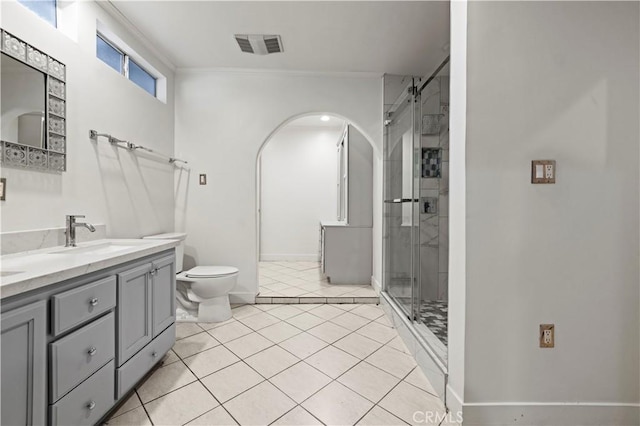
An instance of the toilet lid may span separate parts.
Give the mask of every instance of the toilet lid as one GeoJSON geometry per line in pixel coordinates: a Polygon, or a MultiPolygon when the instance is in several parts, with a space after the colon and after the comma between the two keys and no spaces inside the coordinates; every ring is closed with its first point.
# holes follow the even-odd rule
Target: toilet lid
{"type": "Polygon", "coordinates": [[[237,268],[228,266],[197,266],[186,272],[186,276],[191,278],[195,278],[216,277],[229,275],[237,273],[239,271],[237,268]]]}

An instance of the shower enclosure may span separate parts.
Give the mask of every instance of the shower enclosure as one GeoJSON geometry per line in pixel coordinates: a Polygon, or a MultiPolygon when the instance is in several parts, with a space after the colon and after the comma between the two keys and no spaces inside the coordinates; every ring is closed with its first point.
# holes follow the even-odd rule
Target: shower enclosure
{"type": "Polygon", "coordinates": [[[446,365],[447,349],[448,271],[448,178],[449,164],[448,127],[449,79],[447,75],[447,59],[434,75],[428,78],[386,75],[384,99],[385,106],[384,177],[384,289],[402,312],[410,321],[441,361],[446,365]]]}

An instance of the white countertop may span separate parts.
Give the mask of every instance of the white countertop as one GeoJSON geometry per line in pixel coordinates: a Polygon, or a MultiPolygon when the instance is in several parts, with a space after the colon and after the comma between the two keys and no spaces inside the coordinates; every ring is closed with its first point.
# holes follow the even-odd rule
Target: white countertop
{"type": "Polygon", "coordinates": [[[55,247],[0,256],[0,299],[2,299],[32,290],[114,266],[175,247],[180,243],[176,240],[104,239],[79,244],[75,247],[55,247]]]}

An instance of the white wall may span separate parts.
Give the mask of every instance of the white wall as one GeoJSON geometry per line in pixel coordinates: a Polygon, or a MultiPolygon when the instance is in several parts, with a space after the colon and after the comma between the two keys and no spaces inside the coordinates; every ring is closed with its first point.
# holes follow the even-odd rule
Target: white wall
{"type": "Polygon", "coordinates": [[[468,7],[466,257],[466,314],[464,384],[465,424],[636,424],[640,423],[639,288],[639,98],[640,4],[636,2],[469,2],[468,7]],[[531,185],[530,160],[555,158],[558,167],[556,185],[531,185]],[[538,349],[538,326],[542,323],[556,323],[556,348],[538,349]]]}
{"type": "MultiPolygon", "coordinates": [[[[177,201],[176,228],[188,232],[186,254],[194,259],[186,260],[200,264],[227,264],[237,266],[240,270],[235,294],[251,301],[257,290],[256,161],[260,147],[277,128],[292,117],[307,113],[332,113],[351,122],[373,142],[376,150],[376,161],[381,161],[382,127],[380,110],[382,94],[379,76],[359,77],[297,73],[252,72],[203,70],[178,72],[176,80],[176,155],[189,159],[193,176],[183,173],[177,175],[177,201]],[[209,185],[205,186],[196,185],[199,173],[207,173],[209,185]]],[[[381,227],[374,231],[374,244],[381,244],[381,227]]],[[[382,216],[380,205],[373,214],[382,216]]]]}
{"type": "Polygon", "coordinates": [[[342,128],[298,127],[294,123],[285,127],[274,136],[263,150],[261,156],[261,241],[260,260],[319,261],[319,220],[337,220],[337,149],[336,145],[342,134],[342,128]]]}
{"type": "Polygon", "coordinates": [[[1,1],[1,27],[66,64],[67,76],[67,171],[60,174],[3,167],[2,174],[7,180],[7,199],[1,203],[2,231],[12,231],[64,226],[65,214],[85,214],[88,222],[106,224],[108,235],[114,237],[134,237],[173,229],[174,222],[173,166],[154,160],[149,156],[134,154],[114,148],[103,140],[96,144],[87,137],[90,129],[111,133],[116,136],[169,154],[173,152],[174,116],[173,89],[173,72],[155,57],[135,38],[111,18],[94,2],[75,2],[72,6],[77,17],[77,31],[69,31],[78,37],[74,41],[15,1],[1,1]],[[96,20],[103,22],[168,78],[168,102],[164,103],[154,98],[113,70],[95,57],[96,20]]]}

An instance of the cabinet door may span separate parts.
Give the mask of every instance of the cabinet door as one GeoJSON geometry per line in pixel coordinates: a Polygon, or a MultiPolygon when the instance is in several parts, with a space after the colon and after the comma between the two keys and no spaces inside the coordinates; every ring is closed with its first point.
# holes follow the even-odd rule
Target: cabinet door
{"type": "Polygon", "coordinates": [[[46,301],[40,301],[21,308],[1,313],[1,379],[0,384],[1,406],[1,425],[41,425],[45,424],[46,407],[46,301]]]}
{"type": "Polygon", "coordinates": [[[150,262],[121,273],[117,274],[118,293],[117,322],[118,335],[117,339],[118,367],[122,364],[152,340],[152,288],[150,274],[153,266],[150,262]]]}
{"type": "Polygon", "coordinates": [[[153,261],[153,269],[152,273],[153,279],[153,334],[154,338],[175,321],[175,314],[176,310],[175,301],[175,287],[176,283],[175,260],[175,255],[170,255],[153,261]]]}

